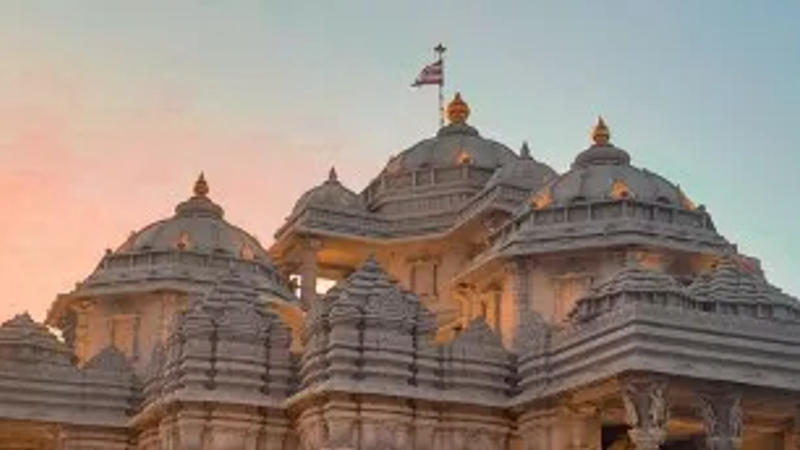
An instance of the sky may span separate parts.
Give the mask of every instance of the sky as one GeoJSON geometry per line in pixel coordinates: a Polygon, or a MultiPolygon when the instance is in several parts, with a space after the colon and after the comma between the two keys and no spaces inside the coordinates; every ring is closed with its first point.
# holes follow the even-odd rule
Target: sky
{"type": "Polygon", "coordinates": [[[57,293],[67,292],[92,271],[106,248],[117,248],[132,231],[171,214],[175,204],[187,198],[198,172],[205,171],[213,199],[225,208],[227,219],[256,235],[266,247],[300,193],[324,180],[330,165],[335,165],[342,183],[359,192],[392,155],[437,131],[436,88],[409,88],[420,68],[433,60],[432,46],[441,41],[446,45],[446,96],[460,90],[473,111],[469,121],[483,134],[516,149],[527,139],[534,157],[562,172],[588,143],[588,132],[599,113],[611,127],[613,142],[631,153],[633,164],[663,174],[710,211],[720,232],[747,254],[760,258],[769,280],[793,295],[800,295],[800,137],[800,1],[747,2],[742,1],[664,2],[632,0],[550,2],[430,1],[331,1],[310,2],[232,1],[142,1],[138,2],[9,0],[0,3],[0,281],[0,321],[26,310],[40,321],[57,293]]]}

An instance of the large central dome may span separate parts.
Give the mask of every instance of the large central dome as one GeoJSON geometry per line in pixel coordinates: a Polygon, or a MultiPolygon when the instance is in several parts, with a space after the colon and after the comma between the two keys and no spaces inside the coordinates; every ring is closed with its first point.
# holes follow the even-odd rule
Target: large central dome
{"type": "Polygon", "coordinates": [[[509,185],[508,180],[515,179],[510,185],[527,191],[541,186],[540,181],[551,177],[555,174],[549,167],[534,161],[527,155],[519,155],[503,144],[481,136],[477,129],[467,123],[470,109],[457,93],[447,108],[448,125],[442,127],[434,137],[419,142],[392,158],[378,176],[362,194],[370,211],[391,216],[416,217],[455,214],[480,192],[489,186],[488,182],[499,169],[504,168],[507,173],[501,177],[504,185],[509,185]],[[517,174],[532,172],[536,181],[519,183],[517,174]],[[524,170],[515,170],[517,165],[525,165],[524,170]],[[526,167],[533,164],[532,171],[526,167]]]}
{"type": "Polygon", "coordinates": [[[440,129],[435,137],[421,141],[409,148],[390,160],[385,170],[390,173],[395,173],[425,169],[460,166],[465,165],[489,169],[495,169],[507,163],[514,162],[518,158],[513,151],[504,145],[495,141],[481,137],[477,129],[466,123],[469,113],[469,108],[458,93],[448,107],[448,118],[450,123],[440,129]]]}

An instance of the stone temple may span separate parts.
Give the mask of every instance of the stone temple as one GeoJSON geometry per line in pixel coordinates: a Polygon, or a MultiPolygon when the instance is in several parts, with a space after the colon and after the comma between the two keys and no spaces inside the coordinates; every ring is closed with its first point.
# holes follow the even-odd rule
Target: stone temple
{"type": "Polygon", "coordinates": [[[267,250],[249,233],[228,223],[201,175],[190,198],[176,206],[174,216],[150,224],[104,255],[94,271],[71,292],[57,296],[43,325],[21,313],[0,326],[0,449],[79,450],[620,450],[691,449],[800,450],[800,302],[768,283],[757,259],[740,254],[717,230],[708,209],[692,202],[678,185],[634,163],[635,155],[613,145],[603,119],[594,126],[589,147],[576,155],[569,171],[559,174],[535,157],[525,143],[519,152],[484,137],[468,123],[469,107],[458,95],[447,107],[448,125],[394,157],[359,194],[347,188],[332,169],[328,179],[301,195],[267,250]]]}

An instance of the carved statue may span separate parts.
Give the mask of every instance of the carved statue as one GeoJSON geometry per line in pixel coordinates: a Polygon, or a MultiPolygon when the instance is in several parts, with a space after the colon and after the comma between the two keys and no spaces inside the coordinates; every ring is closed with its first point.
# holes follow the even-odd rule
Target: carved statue
{"type": "Polygon", "coordinates": [[[623,388],[623,393],[622,398],[626,415],[626,422],[632,427],[636,427],[640,426],[639,414],[634,400],[636,393],[632,385],[625,385],[623,388]]]}
{"type": "Polygon", "coordinates": [[[666,396],[667,385],[664,380],[648,377],[634,377],[624,381],[622,392],[622,397],[625,408],[627,421],[631,428],[628,432],[628,436],[636,449],[657,450],[666,437],[666,427],[668,420],[669,408],[666,396]]]}
{"type": "Polygon", "coordinates": [[[706,428],[706,434],[709,436],[719,436],[717,415],[715,410],[713,400],[708,396],[700,396],[700,400],[699,411],[706,428]]]}
{"type": "Polygon", "coordinates": [[[669,418],[669,409],[666,397],[666,385],[665,381],[643,378],[641,379],[632,379],[625,383],[622,390],[622,398],[626,413],[626,418],[629,425],[634,428],[664,428],[669,418]]]}
{"type": "Polygon", "coordinates": [[[666,387],[664,383],[659,383],[649,391],[649,397],[650,403],[649,407],[650,425],[661,428],[667,425],[669,411],[665,396],[665,391],[666,387]]]}
{"type": "Polygon", "coordinates": [[[729,433],[731,437],[737,438],[741,438],[742,431],[743,415],[741,404],[741,396],[737,396],[733,398],[733,402],[730,407],[729,414],[729,433]]]}

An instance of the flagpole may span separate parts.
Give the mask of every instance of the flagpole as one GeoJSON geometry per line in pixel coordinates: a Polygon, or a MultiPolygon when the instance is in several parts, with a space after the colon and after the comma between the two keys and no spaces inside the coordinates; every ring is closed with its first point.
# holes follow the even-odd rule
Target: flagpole
{"type": "Polygon", "coordinates": [[[438,92],[439,126],[441,129],[444,125],[444,118],[445,114],[444,109],[444,102],[443,87],[445,78],[444,77],[444,61],[443,56],[447,48],[440,43],[434,48],[435,53],[436,53],[440,62],[441,68],[441,80],[438,84],[438,92]]]}

